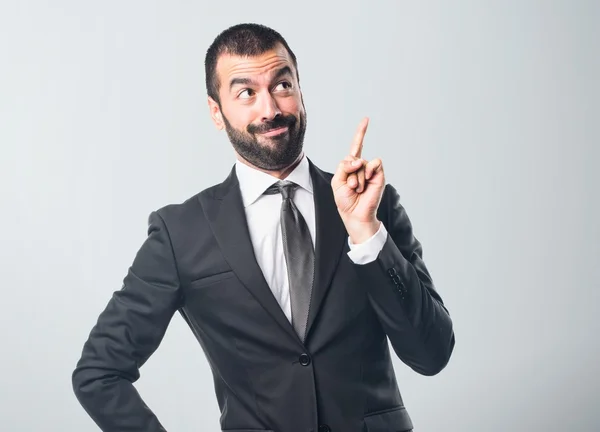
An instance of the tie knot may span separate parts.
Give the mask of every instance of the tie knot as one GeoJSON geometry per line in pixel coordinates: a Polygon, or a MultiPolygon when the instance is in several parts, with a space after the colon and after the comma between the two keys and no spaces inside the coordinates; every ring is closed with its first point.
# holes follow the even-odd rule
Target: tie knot
{"type": "Polygon", "coordinates": [[[265,194],[275,194],[280,193],[284,200],[292,198],[293,192],[298,186],[298,185],[290,181],[283,180],[276,183],[270,186],[265,192],[265,194]]]}

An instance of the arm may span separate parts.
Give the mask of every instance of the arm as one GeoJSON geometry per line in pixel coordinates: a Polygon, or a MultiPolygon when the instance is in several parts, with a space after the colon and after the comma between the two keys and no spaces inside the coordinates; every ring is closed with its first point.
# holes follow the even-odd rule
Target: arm
{"type": "Polygon", "coordinates": [[[156,211],[149,216],[148,236],[138,252],[126,276],[121,290],[115,292],[97,321],[83,347],[82,355],[72,375],[72,383],[75,394],[84,409],[103,431],[125,431],[156,432],[165,430],[156,417],[143,401],[133,384],[140,376],[139,369],[159,346],[174,312],[179,308],[180,296],[179,280],[170,240],[164,222],[156,211]]]}
{"type": "Polygon", "coordinates": [[[377,234],[368,240],[371,251],[365,254],[358,260],[361,244],[353,246],[351,258],[355,258],[357,272],[367,287],[371,304],[377,314],[397,356],[414,370],[423,375],[435,375],[447,365],[455,344],[452,321],[422,259],[422,246],[414,236],[411,223],[400,201],[400,197],[394,186],[386,185],[378,216],[384,225],[377,234]],[[372,251],[374,244],[381,245],[376,250],[375,257],[372,251]]]}
{"type": "Polygon", "coordinates": [[[422,247],[413,235],[411,224],[395,189],[390,185],[386,185],[382,160],[377,158],[368,162],[362,159],[363,140],[370,120],[366,117],[359,125],[352,144],[350,154],[340,162],[331,182],[337,209],[348,233],[350,245],[368,243],[362,251],[352,251],[350,258],[354,260],[358,276],[366,287],[371,304],[398,357],[415,371],[424,375],[434,375],[441,371],[448,362],[455,344],[452,322],[441,298],[434,288],[433,283],[422,259],[422,247]],[[381,237],[382,228],[386,228],[385,242],[381,237]],[[372,261],[372,250],[378,250],[377,257],[372,261]]]}

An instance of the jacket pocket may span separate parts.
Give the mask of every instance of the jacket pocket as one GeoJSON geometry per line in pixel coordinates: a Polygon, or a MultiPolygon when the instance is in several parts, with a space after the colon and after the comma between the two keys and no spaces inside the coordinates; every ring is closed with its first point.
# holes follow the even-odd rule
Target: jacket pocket
{"type": "Polygon", "coordinates": [[[190,288],[194,289],[208,286],[220,281],[235,277],[235,273],[231,270],[226,271],[212,275],[207,276],[194,280],[189,283],[190,288]]]}
{"type": "Polygon", "coordinates": [[[413,425],[409,415],[404,406],[368,415],[364,419],[367,432],[403,432],[413,430],[413,425]]]}

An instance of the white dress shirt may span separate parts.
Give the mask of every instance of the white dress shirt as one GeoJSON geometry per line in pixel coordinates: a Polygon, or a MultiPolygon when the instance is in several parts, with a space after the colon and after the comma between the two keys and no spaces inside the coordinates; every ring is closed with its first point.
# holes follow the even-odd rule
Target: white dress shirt
{"type": "MultiPolygon", "coordinates": [[[[277,182],[278,178],[248,166],[238,160],[236,164],[236,174],[238,178],[251,240],[258,264],[273,294],[290,322],[291,322],[291,308],[286,264],[283,245],[280,218],[280,211],[283,197],[279,194],[270,195],[264,194],[268,187],[277,182]]],[[[310,175],[308,161],[305,155],[301,161],[285,180],[293,182],[300,186],[294,190],[293,201],[306,221],[314,246],[316,246],[316,221],[312,179],[310,175]]],[[[355,246],[348,237],[348,242],[350,249],[348,255],[355,264],[366,264],[376,259],[387,238],[387,232],[381,223],[379,231],[369,239],[362,243],[355,246]]]]}

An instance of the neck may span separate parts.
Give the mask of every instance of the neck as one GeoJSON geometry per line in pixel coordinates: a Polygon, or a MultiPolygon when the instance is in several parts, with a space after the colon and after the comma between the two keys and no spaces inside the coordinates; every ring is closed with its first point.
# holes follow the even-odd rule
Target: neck
{"type": "Polygon", "coordinates": [[[268,174],[281,180],[285,179],[296,167],[300,162],[304,156],[304,152],[301,152],[297,159],[289,165],[281,169],[275,170],[268,170],[260,168],[252,164],[247,161],[236,152],[236,156],[239,161],[244,164],[252,168],[257,170],[268,174]]]}

